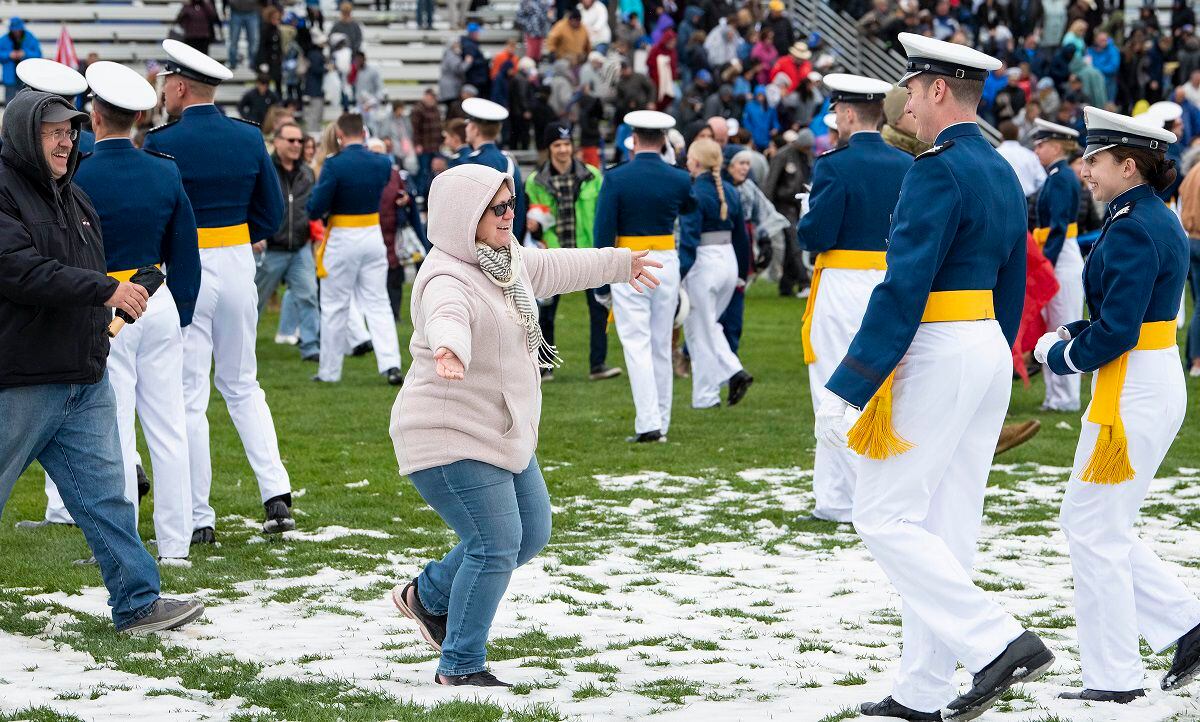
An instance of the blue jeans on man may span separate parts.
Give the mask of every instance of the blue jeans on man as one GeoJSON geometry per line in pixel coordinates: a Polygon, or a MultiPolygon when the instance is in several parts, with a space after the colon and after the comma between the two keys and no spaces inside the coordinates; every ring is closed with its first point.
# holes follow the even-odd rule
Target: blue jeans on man
{"type": "Polygon", "coordinates": [[[246,32],[247,46],[247,65],[254,70],[260,43],[260,15],[256,12],[240,12],[231,10],[228,23],[228,64],[231,69],[237,69],[239,62],[238,46],[242,30],[246,32]]]}
{"type": "Polygon", "coordinates": [[[279,286],[281,282],[286,283],[288,289],[287,300],[297,310],[300,341],[299,351],[302,357],[316,356],[319,352],[319,335],[320,323],[315,263],[311,248],[307,244],[296,251],[266,249],[259,259],[255,280],[259,297],[258,309],[261,314],[272,294],[279,286]]]}
{"type": "Polygon", "coordinates": [[[138,535],[134,507],[126,497],[123,461],[117,427],[116,400],[106,375],[96,384],[48,384],[0,389],[0,452],[0,515],[19,477],[36,459],[54,481],[66,507],[85,538],[97,562],[109,595],[112,617],[118,629],[149,614],[160,595],[160,577],[154,558],[149,554],[138,535]]]}
{"type": "Polygon", "coordinates": [[[423,29],[432,29],[434,13],[434,0],[417,0],[416,19],[419,27],[423,29]]]}
{"type": "Polygon", "coordinates": [[[493,618],[515,569],[531,560],[549,541],[551,529],[551,510],[548,491],[535,456],[526,469],[517,474],[479,461],[463,460],[409,474],[420,495],[462,539],[442,560],[430,562],[418,577],[417,588],[421,603],[432,615],[447,615],[446,632],[438,673],[447,676],[465,675],[483,671],[486,666],[486,643],[493,618]]]}

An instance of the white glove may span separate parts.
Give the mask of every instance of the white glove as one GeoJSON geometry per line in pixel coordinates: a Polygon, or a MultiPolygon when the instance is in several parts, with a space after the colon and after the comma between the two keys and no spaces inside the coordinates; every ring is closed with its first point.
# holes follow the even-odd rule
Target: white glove
{"type": "Polygon", "coordinates": [[[1070,330],[1065,326],[1060,326],[1057,330],[1058,337],[1062,340],[1068,341],[1072,340],[1072,336],[1070,330]]]}
{"type": "Polygon", "coordinates": [[[1038,363],[1045,364],[1047,359],[1048,354],[1051,348],[1062,339],[1059,332],[1047,332],[1040,337],[1035,347],[1033,355],[1035,359],[1038,363]]]}
{"type": "Polygon", "coordinates": [[[848,417],[852,407],[841,398],[831,393],[827,393],[816,413],[814,428],[814,435],[820,441],[824,441],[834,446],[846,446],[846,436],[852,425],[848,417]]]}

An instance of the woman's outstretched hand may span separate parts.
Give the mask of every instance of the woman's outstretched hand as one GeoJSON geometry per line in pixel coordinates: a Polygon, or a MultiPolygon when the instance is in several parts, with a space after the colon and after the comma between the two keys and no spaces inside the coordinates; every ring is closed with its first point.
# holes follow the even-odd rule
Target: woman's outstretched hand
{"type": "Polygon", "coordinates": [[[631,286],[640,293],[656,288],[660,283],[658,278],[650,272],[649,268],[663,268],[663,263],[646,257],[649,251],[645,250],[632,251],[632,259],[631,263],[632,273],[631,286]]]}
{"type": "Polygon", "coordinates": [[[435,353],[436,367],[437,374],[442,378],[448,380],[464,380],[465,367],[458,357],[450,350],[444,347],[440,347],[435,353]]]}

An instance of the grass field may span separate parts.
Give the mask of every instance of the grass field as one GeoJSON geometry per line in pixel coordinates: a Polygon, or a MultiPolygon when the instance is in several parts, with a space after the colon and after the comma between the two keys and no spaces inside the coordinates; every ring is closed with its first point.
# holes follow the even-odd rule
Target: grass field
{"type": "MultiPolygon", "coordinates": [[[[164,592],[201,597],[210,607],[205,622],[156,637],[125,640],[112,632],[97,571],[70,564],[88,553],[76,529],[15,530],[16,520],[42,518],[42,472],[35,467],[21,479],[0,526],[0,721],[129,719],[546,721],[571,719],[832,720],[854,718],[856,702],[886,696],[899,649],[899,601],[849,527],[806,520],[811,507],[812,413],[798,339],[803,303],[762,285],[751,288],[742,358],[757,382],[739,407],[700,411],[689,408],[690,381],[678,380],[670,444],[629,445],[633,414],[626,377],[597,383],[587,380],[586,306],[578,293],[559,304],[559,348],[567,363],[546,386],[539,456],[554,502],[555,526],[551,544],[539,559],[517,572],[494,627],[488,657],[500,677],[520,684],[510,692],[451,691],[431,684],[436,657],[391,606],[388,591],[452,545],[453,536],[397,471],[386,424],[395,392],[375,374],[373,358],[348,359],[342,384],[316,386],[294,349],[273,345],[275,316],[264,317],[259,338],[259,377],[267,394],[294,491],[298,530],[278,540],[257,533],[262,514],[256,485],[218,393],[210,408],[219,545],[193,550],[190,566],[162,568],[164,592]]],[[[982,720],[1196,720],[1200,707],[1190,696],[1157,694],[1120,711],[1067,706],[1052,699],[1061,688],[1080,684],[1066,546],[1055,518],[1080,427],[1078,415],[1041,414],[1041,382],[1014,385],[1012,419],[1039,418],[1043,431],[1034,441],[998,459],[991,481],[976,581],[1060,651],[1057,667],[1043,682],[1016,690],[982,720]]],[[[1200,421],[1192,410],[1147,500],[1144,534],[1199,592],[1200,421]]],[[[1146,652],[1149,688],[1171,658],[1146,652]]],[[[140,516],[143,538],[153,538],[148,499],[140,516]]],[[[609,363],[624,365],[613,333],[609,363]]]]}

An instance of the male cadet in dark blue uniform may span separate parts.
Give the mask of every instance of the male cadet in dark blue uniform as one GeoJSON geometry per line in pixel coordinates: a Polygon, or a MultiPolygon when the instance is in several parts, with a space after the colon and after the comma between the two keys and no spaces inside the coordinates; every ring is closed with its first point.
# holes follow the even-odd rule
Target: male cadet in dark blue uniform
{"type": "MultiPolygon", "coordinates": [[[[904,175],[912,165],[912,156],[885,144],[879,129],[883,120],[883,100],[892,85],[880,80],[845,74],[831,74],[824,77],[844,144],[819,156],[815,164],[807,213],[800,219],[797,230],[799,247],[815,255],[815,267],[802,325],[802,341],[814,411],[819,408],[828,379],[844,356],[861,322],[872,290],[884,278],[888,230],[904,175]]],[[[856,455],[846,447],[817,440],[813,485],[815,501],[813,515],[819,519],[850,523],[855,481],[856,455]]]]}
{"type": "Polygon", "coordinates": [[[1053,662],[1055,655],[973,583],[971,569],[993,453],[1009,403],[1012,368],[1010,349],[1022,315],[1025,279],[1026,201],[1014,172],[983,136],[974,118],[985,76],[1002,62],[973,49],[903,32],[899,37],[908,54],[906,111],[915,117],[918,138],[936,145],[917,157],[904,179],[890,230],[886,277],[873,291],[860,329],[832,378],[815,423],[818,438],[845,442],[861,454],[852,511],[855,528],[902,598],[903,654],[891,697],[861,706],[861,714],[914,720],[975,719],[1013,685],[1040,678],[1053,662]],[[972,689],[955,698],[954,672],[959,661],[974,676],[972,689]],[[850,407],[864,409],[851,429],[850,407]]]}
{"type": "Polygon", "coordinates": [[[271,237],[282,221],[283,200],[279,182],[257,125],[225,117],[212,102],[218,84],[233,74],[214,59],[178,41],[168,40],[162,42],[169,59],[161,77],[165,110],[180,120],[152,130],[146,136],[144,148],[174,156],[195,214],[202,271],[202,283],[191,325],[184,330],[184,383],[193,506],[193,543],[213,543],[216,514],[208,502],[212,476],[207,417],[210,366],[215,362],[215,384],[224,399],[256,477],[267,516],[262,531],[272,533],[292,529],[290,481],[281,460],[270,410],[256,376],[257,292],[251,242],[271,237]]]}
{"type": "MultiPolygon", "coordinates": [[[[101,61],[88,66],[87,79],[93,91],[92,124],[99,135],[94,154],[83,158],[74,181],[88,194],[99,216],[109,276],[126,282],[140,268],[157,264],[167,272],[167,283],[151,296],[145,313],[133,324],[126,325],[113,339],[108,360],[109,378],[115,394],[125,473],[126,497],[137,507],[135,409],[145,436],[153,468],[155,536],[159,558],[187,558],[192,534],[192,507],[187,439],[181,420],[184,416],[182,327],[190,325],[201,278],[195,220],[177,168],[170,158],[134,148],[129,135],[141,112],[154,108],[158,102],[154,88],[136,72],[118,63],[101,61]]],[[[50,505],[62,501],[55,494],[50,505]]]]}
{"type": "Polygon", "coordinates": [[[677,216],[697,208],[690,177],[686,172],[667,164],[661,155],[666,139],[666,131],[675,125],[672,116],[656,111],[634,111],[627,114],[625,122],[634,128],[633,159],[610,170],[605,176],[597,204],[593,237],[596,248],[615,246],[650,251],[648,256],[664,265],[659,272],[660,285],[650,293],[638,293],[625,284],[612,287],[612,309],[618,335],[622,343],[636,411],[634,436],[628,440],[639,442],[665,441],[671,417],[673,379],[671,340],[679,293],[680,273],[674,233],[677,216]]]}
{"type": "MultiPolygon", "coordinates": [[[[30,88],[63,96],[74,105],[75,98],[86,91],[88,86],[84,76],[72,68],[52,60],[41,58],[30,58],[20,62],[16,68],[16,72],[21,81],[30,88]]],[[[95,135],[91,130],[80,129],[77,145],[80,153],[89,153],[94,149],[95,135]]]]}
{"type": "Polygon", "coordinates": [[[513,228],[520,234],[518,242],[524,237],[526,225],[527,200],[518,165],[513,158],[498,147],[497,142],[503,123],[508,117],[508,110],[497,103],[479,98],[467,98],[461,105],[468,118],[465,131],[467,141],[474,149],[466,158],[453,164],[473,163],[488,166],[508,175],[514,179],[517,203],[513,228]]]}
{"type": "MultiPolygon", "coordinates": [[[[1046,171],[1047,177],[1037,193],[1034,205],[1033,236],[1042,249],[1043,255],[1053,266],[1059,289],[1044,309],[1046,328],[1054,329],[1077,320],[1082,312],[1084,298],[1082,273],[1084,265],[1078,241],[1077,222],[1081,190],[1079,181],[1068,160],[1069,156],[1078,150],[1078,132],[1074,129],[1036,118],[1033,139],[1035,153],[1046,171]]],[[[1043,376],[1046,390],[1042,410],[1073,412],[1079,411],[1081,377],[1077,375],[1059,376],[1046,371],[1043,376]]]]}
{"type": "Polygon", "coordinates": [[[336,135],[341,150],[327,159],[306,207],[311,219],[327,219],[328,233],[322,262],[327,273],[321,283],[321,348],[319,369],[314,381],[340,382],[346,344],[347,326],[352,299],[357,300],[357,310],[366,320],[379,371],[391,385],[402,385],[401,360],[395,324],[387,294],[387,255],[380,227],[379,200],[394,171],[387,156],[371,152],[366,147],[363,120],[360,114],[343,114],[336,122],[336,135]]]}

